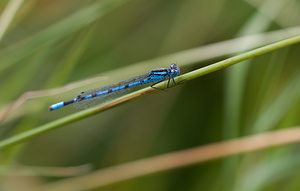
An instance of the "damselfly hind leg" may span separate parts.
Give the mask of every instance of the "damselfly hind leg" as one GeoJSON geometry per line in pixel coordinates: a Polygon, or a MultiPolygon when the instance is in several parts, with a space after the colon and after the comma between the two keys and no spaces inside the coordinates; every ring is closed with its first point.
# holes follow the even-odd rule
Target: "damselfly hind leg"
{"type": "Polygon", "coordinates": [[[167,88],[169,88],[170,80],[170,78],[171,80],[170,75],[169,76],[167,86],[167,88]]]}
{"type": "MultiPolygon", "coordinates": [[[[173,76],[171,74],[168,79],[167,88],[167,89],[173,87],[174,87],[183,83],[185,80],[179,81],[181,82],[176,82],[173,76]],[[174,84],[174,86],[170,86],[170,84],[171,78],[174,84]]],[[[163,81],[165,80],[161,80],[155,83],[150,86],[151,87],[155,89],[162,90],[166,90],[164,89],[155,87],[153,86],[163,81]]]]}
{"type": "Polygon", "coordinates": [[[150,87],[156,89],[160,90],[164,90],[165,89],[158,88],[153,86],[155,85],[163,81],[165,81],[163,80],[165,79],[161,80],[152,84],[150,87]]]}

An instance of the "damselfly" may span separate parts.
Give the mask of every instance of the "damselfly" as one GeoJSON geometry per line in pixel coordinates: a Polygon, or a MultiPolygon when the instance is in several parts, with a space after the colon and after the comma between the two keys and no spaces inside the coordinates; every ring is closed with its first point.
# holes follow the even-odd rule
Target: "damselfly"
{"type": "Polygon", "coordinates": [[[168,79],[167,88],[169,88],[170,82],[172,80],[175,86],[176,84],[174,77],[180,74],[180,70],[176,64],[171,64],[169,68],[164,68],[152,70],[148,73],[144,75],[135,77],[118,83],[107,86],[97,89],[91,90],[84,92],[82,92],[73,99],[67,101],[63,101],[52,105],[49,108],[50,111],[55,110],[70,104],[74,104],[77,108],[81,109],[85,109],[91,106],[95,106],[92,102],[96,100],[101,103],[105,98],[110,97],[114,95],[119,94],[126,92],[126,90],[130,89],[134,87],[141,86],[146,84],[153,83],[151,87],[155,88],[154,85],[168,79]],[[91,102],[93,104],[87,104],[91,102]]]}

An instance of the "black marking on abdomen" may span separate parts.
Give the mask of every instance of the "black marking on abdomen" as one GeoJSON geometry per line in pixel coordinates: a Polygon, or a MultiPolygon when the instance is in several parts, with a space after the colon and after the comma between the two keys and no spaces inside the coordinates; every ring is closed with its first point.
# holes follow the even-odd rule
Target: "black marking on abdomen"
{"type": "Polygon", "coordinates": [[[74,103],[74,100],[67,100],[69,101],[64,101],[64,106],[67,105],[74,103]]]}

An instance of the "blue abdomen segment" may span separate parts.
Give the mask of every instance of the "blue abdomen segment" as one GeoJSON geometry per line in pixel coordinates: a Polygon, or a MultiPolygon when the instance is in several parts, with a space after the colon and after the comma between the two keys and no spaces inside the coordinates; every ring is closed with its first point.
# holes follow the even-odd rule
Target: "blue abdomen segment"
{"type": "Polygon", "coordinates": [[[58,109],[64,106],[65,106],[63,101],[58,103],[57,103],[50,106],[49,109],[50,111],[58,109]]]}
{"type": "Polygon", "coordinates": [[[51,105],[49,108],[50,111],[55,110],[70,104],[77,102],[77,98],[74,98],[74,99],[66,101],[64,101],[51,105]]]}
{"type": "Polygon", "coordinates": [[[136,81],[138,82],[135,82],[128,84],[128,87],[132,87],[136,86],[141,85],[141,81],[136,81]]]}
{"type": "Polygon", "coordinates": [[[118,91],[123,90],[127,88],[133,87],[145,84],[152,82],[152,81],[153,80],[145,79],[141,81],[138,81],[124,85],[116,86],[118,87],[113,87],[109,89],[97,92],[91,93],[90,91],[89,94],[84,95],[80,95],[80,97],[83,97],[83,100],[87,100],[93,98],[94,98],[108,94],[113,94],[118,91]]]}
{"type": "Polygon", "coordinates": [[[97,93],[96,96],[98,96],[103,95],[108,93],[108,90],[104,91],[102,91],[97,93]]]}

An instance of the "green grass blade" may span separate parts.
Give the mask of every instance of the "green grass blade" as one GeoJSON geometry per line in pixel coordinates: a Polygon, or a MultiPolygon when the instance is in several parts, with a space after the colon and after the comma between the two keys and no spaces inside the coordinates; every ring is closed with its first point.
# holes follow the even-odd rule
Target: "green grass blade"
{"type": "MultiPolygon", "coordinates": [[[[20,134],[4,140],[0,142],[0,149],[2,149],[26,140],[38,135],[62,126],[79,120],[96,114],[116,106],[122,103],[124,103],[142,96],[143,95],[151,93],[158,90],[148,87],[143,89],[121,97],[117,99],[107,103],[105,103],[97,107],[82,111],[65,117],[57,120],[38,127],[27,131],[20,134]]],[[[235,64],[244,60],[265,54],[272,51],[300,42],[300,35],[293,37],[259,48],[241,54],[222,61],[216,63],[193,71],[185,74],[176,78],[180,81],[183,80],[191,80],[212,72],[216,71],[235,64]]],[[[161,88],[166,87],[167,81],[161,83],[156,87],[161,88]]]]}

